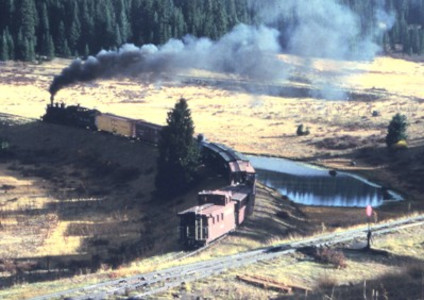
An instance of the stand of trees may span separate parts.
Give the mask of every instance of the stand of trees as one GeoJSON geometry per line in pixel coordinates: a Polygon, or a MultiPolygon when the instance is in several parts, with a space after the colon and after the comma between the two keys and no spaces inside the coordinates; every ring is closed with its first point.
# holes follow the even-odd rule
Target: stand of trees
{"type": "MultiPolygon", "coordinates": [[[[204,36],[215,39],[227,32],[236,24],[241,22],[251,24],[257,20],[255,12],[249,9],[248,0],[104,0],[100,1],[84,0],[0,0],[0,60],[16,59],[21,60],[33,60],[38,56],[49,58],[56,56],[66,57],[87,55],[96,53],[102,49],[113,49],[127,42],[139,45],[147,43],[162,44],[172,37],[179,38],[188,33],[197,36],[204,36]]],[[[394,11],[396,15],[394,26],[378,42],[388,51],[393,50],[402,51],[409,54],[424,54],[424,0],[383,0],[388,11],[394,11]]],[[[351,0],[337,0],[347,5],[360,15],[363,32],[372,27],[373,17],[378,1],[372,0],[357,1],[351,0]]],[[[275,25],[281,29],[288,28],[293,20],[279,20],[275,25]]]]}
{"type": "Polygon", "coordinates": [[[36,55],[45,56],[49,58],[56,56],[66,57],[91,54],[96,53],[102,49],[113,49],[127,42],[139,45],[147,43],[161,44],[173,37],[179,38],[188,33],[198,36],[207,36],[213,38],[218,38],[239,22],[251,23],[247,10],[246,0],[104,0],[100,1],[84,0],[0,0],[0,60],[16,59],[21,60],[34,60],[36,55]]]}

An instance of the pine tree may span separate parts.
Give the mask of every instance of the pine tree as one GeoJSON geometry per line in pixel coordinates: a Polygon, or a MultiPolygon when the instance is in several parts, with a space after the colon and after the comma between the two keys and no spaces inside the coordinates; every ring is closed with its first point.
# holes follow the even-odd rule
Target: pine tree
{"type": "Polygon", "coordinates": [[[50,59],[54,57],[54,45],[52,37],[50,31],[50,24],[48,16],[47,6],[45,2],[41,4],[39,16],[40,22],[38,30],[38,35],[40,39],[38,43],[39,47],[38,50],[39,54],[43,55],[50,59]]]}
{"type": "Polygon", "coordinates": [[[88,44],[86,44],[84,50],[84,56],[87,57],[90,55],[90,52],[88,44]]]}
{"type": "Polygon", "coordinates": [[[9,31],[8,27],[6,27],[5,31],[4,31],[7,43],[7,48],[9,52],[8,57],[11,60],[15,59],[15,44],[13,39],[9,31]]]}
{"type": "Polygon", "coordinates": [[[78,2],[76,1],[72,1],[72,13],[71,24],[68,36],[69,46],[71,51],[73,52],[77,51],[79,45],[79,41],[81,36],[81,24],[79,16],[79,9],[78,2]]]}
{"type": "Polygon", "coordinates": [[[117,12],[118,10],[117,21],[117,28],[119,29],[120,37],[119,35],[120,41],[119,45],[123,43],[126,43],[130,39],[132,34],[131,31],[131,26],[128,19],[127,10],[125,2],[122,0],[118,1],[118,7],[117,12]]]}
{"type": "Polygon", "coordinates": [[[65,30],[65,26],[63,21],[62,20],[59,22],[58,33],[58,39],[56,43],[56,52],[61,56],[65,56],[66,58],[65,52],[67,52],[65,48],[66,35],[65,30]]]}
{"type": "Polygon", "coordinates": [[[406,140],[407,138],[406,130],[408,126],[407,119],[405,115],[402,115],[398,113],[392,119],[388,127],[388,133],[386,137],[386,143],[388,147],[391,147],[401,140],[406,140]]]}
{"type": "Polygon", "coordinates": [[[228,18],[227,13],[225,9],[225,5],[224,5],[222,0],[216,0],[212,3],[214,3],[214,10],[213,14],[214,18],[214,24],[216,27],[216,32],[217,30],[216,36],[211,37],[215,39],[218,38],[225,33],[228,29],[228,18]]]}
{"type": "Polygon", "coordinates": [[[94,13],[91,9],[91,8],[94,3],[95,2],[88,0],[84,0],[82,1],[81,10],[81,28],[85,29],[81,31],[80,43],[85,46],[84,51],[85,53],[86,47],[90,47],[89,48],[93,45],[92,41],[94,33],[94,22],[93,13],[94,13]],[[89,3],[90,3],[91,6],[89,6],[89,3]]]}
{"type": "Polygon", "coordinates": [[[37,13],[34,0],[21,0],[19,4],[18,17],[17,24],[19,24],[18,39],[18,58],[25,60],[33,60],[35,57],[36,35],[36,28],[38,21],[37,13]]]}
{"type": "Polygon", "coordinates": [[[55,57],[55,48],[52,36],[49,33],[47,36],[47,46],[45,54],[49,60],[55,57]]]}
{"type": "Polygon", "coordinates": [[[193,137],[194,131],[194,127],[190,112],[186,100],[182,98],[175,106],[173,110],[168,113],[167,124],[161,131],[161,139],[159,143],[158,171],[155,182],[157,190],[161,194],[169,196],[175,196],[186,190],[194,180],[195,175],[199,160],[199,153],[197,145],[193,137]]]}
{"type": "Polygon", "coordinates": [[[66,39],[64,40],[63,51],[63,56],[66,57],[71,57],[72,53],[70,47],[69,49],[68,40],[66,39]]]}
{"type": "Polygon", "coordinates": [[[117,46],[119,42],[117,39],[115,28],[116,24],[115,21],[116,21],[113,13],[114,9],[111,0],[105,0],[103,1],[98,1],[95,10],[95,33],[96,47],[95,51],[102,49],[108,49],[114,46],[117,46]]]}
{"type": "Polygon", "coordinates": [[[6,34],[3,30],[3,32],[0,39],[0,61],[7,61],[9,58],[9,52],[7,39],[6,34]]]}

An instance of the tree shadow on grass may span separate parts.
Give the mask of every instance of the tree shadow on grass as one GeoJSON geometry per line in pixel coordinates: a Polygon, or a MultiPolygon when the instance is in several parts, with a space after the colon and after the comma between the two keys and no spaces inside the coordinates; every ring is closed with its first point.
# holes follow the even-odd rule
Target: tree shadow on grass
{"type": "MultiPolygon", "coordinates": [[[[73,255],[38,255],[23,257],[12,253],[0,259],[1,289],[22,282],[35,282],[70,277],[76,274],[95,272],[99,267],[114,268],[158,254],[172,252],[179,250],[177,239],[178,220],[176,213],[187,205],[184,197],[193,197],[193,193],[166,202],[152,197],[157,149],[150,145],[137,141],[132,141],[122,137],[39,122],[32,122],[27,124],[10,126],[0,124],[0,136],[5,136],[10,143],[12,155],[1,158],[1,162],[9,168],[11,172],[30,179],[43,193],[40,197],[44,200],[42,208],[35,200],[35,205],[4,206],[0,212],[0,217],[17,223],[0,225],[0,231],[11,233],[16,230],[18,234],[32,240],[38,239],[36,247],[57,246],[53,243],[61,243],[66,246],[66,238],[78,238],[80,243],[75,250],[69,251],[73,255]],[[43,245],[57,230],[61,230],[59,240],[43,245]],[[64,230],[56,225],[60,223],[65,226],[64,230]]],[[[14,195],[17,189],[9,189],[6,197],[16,199],[17,203],[23,203],[28,196],[21,192],[14,195]]],[[[43,253],[56,253],[47,249],[43,253]]]]}

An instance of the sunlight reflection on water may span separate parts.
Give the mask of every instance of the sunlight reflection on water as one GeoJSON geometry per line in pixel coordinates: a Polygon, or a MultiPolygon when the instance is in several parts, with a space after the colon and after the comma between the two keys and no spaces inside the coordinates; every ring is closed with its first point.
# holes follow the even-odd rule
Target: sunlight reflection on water
{"type": "Polygon", "coordinates": [[[330,176],[329,170],[306,164],[285,159],[277,158],[254,156],[247,156],[256,170],[257,174],[257,179],[270,187],[277,189],[281,194],[285,195],[295,202],[306,205],[327,206],[358,207],[365,207],[369,204],[374,207],[382,205],[387,200],[401,200],[400,196],[390,191],[384,191],[381,187],[358,176],[343,172],[337,172],[337,176],[330,176]]]}

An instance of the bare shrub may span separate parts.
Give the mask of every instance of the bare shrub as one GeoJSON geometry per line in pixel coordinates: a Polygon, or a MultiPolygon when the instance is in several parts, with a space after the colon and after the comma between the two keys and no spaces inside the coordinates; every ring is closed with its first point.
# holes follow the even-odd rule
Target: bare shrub
{"type": "Polygon", "coordinates": [[[328,275],[329,274],[325,274],[319,278],[318,279],[316,283],[316,287],[319,289],[324,290],[328,290],[332,289],[338,285],[337,279],[333,277],[328,275]]]}
{"type": "Polygon", "coordinates": [[[376,135],[372,135],[368,137],[364,138],[356,136],[346,135],[332,137],[328,138],[325,138],[319,141],[312,143],[312,144],[321,149],[339,150],[343,150],[360,147],[364,147],[368,145],[373,145],[378,144],[383,142],[382,138],[376,135]]]}
{"type": "Polygon", "coordinates": [[[332,264],[333,265],[337,268],[346,268],[347,266],[346,259],[342,251],[332,249],[328,248],[321,248],[316,250],[316,252],[315,257],[317,261],[328,264],[332,264]]]}
{"type": "Polygon", "coordinates": [[[16,269],[16,265],[14,261],[13,260],[5,259],[0,259],[0,272],[7,272],[13,274],[15,274],[17,270],[16,269]]]}

